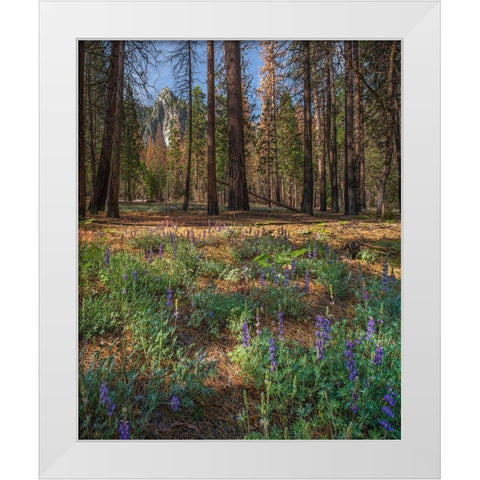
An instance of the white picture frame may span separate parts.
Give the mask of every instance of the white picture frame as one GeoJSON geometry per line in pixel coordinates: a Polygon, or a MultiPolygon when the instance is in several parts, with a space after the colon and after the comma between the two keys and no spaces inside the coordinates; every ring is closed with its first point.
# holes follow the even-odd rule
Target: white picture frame
{"type": "Polygon", "coordinates": [[[168,2],[102,1],[60,1],[40,2],[40,412],[40,478],[440,478],[440,1],[257,1],[182,1],[168,2]],[[402,41],[402,184],[402,440],[230,441],[77,441],[77,418],[77,141],[76,60],[78,39],[187,39],[308,39],[319,40],[370,39],[402,41]]]}

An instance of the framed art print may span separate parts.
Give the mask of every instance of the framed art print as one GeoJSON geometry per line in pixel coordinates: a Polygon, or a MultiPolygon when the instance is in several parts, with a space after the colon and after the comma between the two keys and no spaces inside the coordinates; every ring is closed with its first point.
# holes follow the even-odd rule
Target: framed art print
{"type": "Polygon", "coordinates": [[[440,313],[439,2],[205,1],[169,1],[40,2],[40,477],[48,478],[438,478],[440,474],[440,313]]]}

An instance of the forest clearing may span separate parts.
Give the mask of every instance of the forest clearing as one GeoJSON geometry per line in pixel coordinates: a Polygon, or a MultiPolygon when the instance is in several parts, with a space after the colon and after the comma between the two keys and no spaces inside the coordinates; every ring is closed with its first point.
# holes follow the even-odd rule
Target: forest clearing
{"type": "Polygon", "coordinates": [[[79,439],[248,439],[401,439],[401,46],[399,41],[114,41],[79,41],[78,114],[79,420],[79,439]]]}
{"type": "Polygon", "coordinates": [[[252,439],[399,438],[400,427],[400,221],[382,221],[366,214],[357,219],[336,215],[309,216],[259,208],[246,212],[224,212],[214,219],[206,215],[205,209],[180,213],[178,207],[167,211],[146,204],[136,207],[126,206],[121,221],[94,215],[79,224],[80,313],[79,333],[80,389],[80,438],[119,438],[119,422],[129,422],[131,439],[252,439]],[[347,242],[359,241],[357,254],[351,259],[347,242]],[[384,420],[392,430],[382,427],[384,420]]]}

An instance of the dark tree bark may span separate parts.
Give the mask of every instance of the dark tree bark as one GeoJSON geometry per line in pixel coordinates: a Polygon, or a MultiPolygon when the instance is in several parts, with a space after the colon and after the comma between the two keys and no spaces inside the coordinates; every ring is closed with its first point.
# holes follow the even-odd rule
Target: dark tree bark
{"type": "Polygon", "coordinates": [[[208,92],[207,107],[207,172],[208,182],[207,205],[207,215],[219,215],[216,180],[216,161],[215,138],[215,80],[214,41],[207,41],[207,88],[208,92]]]}
{"type": "MultiPolygon", "coordinates": [[[[277,135],[276,128],[277,130],[276,111],[276,101],[275,96],[272,99],[272,127],[273,139],[274,157],[275,179],[275,198],[276,202],[281,202],[280,187],[279,167],[278,160],[278,152],[277,135]]],[[[273,90],[275,93],[275,86],[273,90]]]]}
{"type": "Polygon", "coordinates": [[[99,161],[94,192],[89,207],[89,211],[94,214],[104,210],[106,201],[111,167],[111,162],[113,143],[113,136],[115,112],[116,83],[118,76],[118,57],[119,41],[111,41],[111,49],[109,71],[109,77],[107,95],[107,106],[105,114],[104,128],[101,151],[99,161]]]}
{"type": "Polygon", "coordinates": [[[345,67],[345,190],[345,204],[344,213],[347,215],[358,215],[358,209],[356,191],[356,174],[355,161],[354,138],[353,113],[353,75],[352,52],[352,41],[344,41],[345,67]]]}
{"type": "MultiPolygon", "coordinates": [[[[86,77],[88,80],[86,86],[88,101],[89,129],[89,139],[90,161],[91,187],[92,195],[95,189],[96,179],[96,163],[95,132],[94,113],[91,83],[90,60],[86,64],[86,77]]],[[[87,54],[88,57],[88,51],[87,54]]]]}
{"type": "Polygon", "coordinates": [[[353,41],[353,62],[354,84],[354,142],[356,174],[356,180],[357,202],[359,209],[366,209],[365,173],[365,160],[363,134],[363,122],[362,99],[360,83],[359,41],[353,41]]]}
{"type": "Polygon", "coordinates": [[[393,110],[394,106],[395,80],[394,74],[395,64],[396,48],[397,44],[394,40],[391,45],[387,75],[387,95],[385,107],[386,119],[386,131],[385,154],[384,167],[379,182],[377,194],[376,211],[376,216],[383,216],[385,213],[385,190],[388,177],[390,171],[393,154],[395,147],[394,117],[393,110]]]}
{"type": "Polygon", "coordinates": [[[191,50],[192,48],[191,43],[189,40],[187,43],[187,58],[188,80],[188,140],[187,159],[185,183],[185,187],[183,207],[182,207],[184,211],[188,210],[190,191],[191,163],[192,159],[192,111],[193,111],[192,104],[192,60],[191,56],[192,54],[191,50]]]}
{"type": "Polygon", "coordinates": [[[327,209],[326,175],[326,158],[328,154],[327,143],[327,137],[328,133],[325,113],[326,111],[325,91],[322,89],[318,103],[317,113],[319,120],[320,150],[318,158],[318,169],[319,191],[319,203],[320,211],[326,211],[327,209]]]}
{"type": "Polygon", "coordinates": [[[327,104],[326,115],[328,116],[326,120],[328,130],[330,133],[327,137],[327,146],[329,153],[330,187],[331,187],[331,207],[333,213],[339,213],[339,203],[337,164],[337,139],[336,116],[336,102],[335,83],[333,67],[333,52],[329,42],[327,42],[327,67],[326,71],[327,75],[327,104]]]}
{"type": "Polygon", "coordinates": [[[78,130],[78,160],[79,176],[78,185],[79,189],[78,206],[79,210],[78,213],[80,218],[84,218],[86,214],[86,158],[85,135],[85,50],[85,42],[79,40],[78,47],[78,60],[79,64],[78,75],[78,130]]]}
{"type": "Polygon", "coordinates": [[[397,163],[398,177],[398,194],[399,210],[401,213],[401,139],[400,135],[401,129],[401,113],[400,108],[396,99],[395,100],[395,150],[397,163]]]}
{"type": "Polygon", "coordinates": [[[304,99],[303,106],[304,128],[304,167],[303,192],[301,208],[301,212],[313,215],[313,175],[312,152],[312,141],[311,94],[311,77],[310,54],[310,45],[309,41],[303,41],[303,75],[304,99]]]}
{"type": "Polygon", "coordinates": [[[228,210],[249,210],[249,202],[246,178],[243,124],[243,114],[241,80],[240,41],[225,41],[225,56],[226,72],[228,119],[229,157],[229,189],[228,210]]]}
{"type": "Polygon", "coordinates": [[[121,149],[122,117],[123,105],[124,73],[125,47],[125,41],[118,41],[117,76],[115,96],[115,113],[113,137],[113,153],[112,168],[109,185],[108,196],[107,217],[114,218],[119,218],[119,198],[120,176],[120,167],[121,159],[120,155],[121,149]]]}

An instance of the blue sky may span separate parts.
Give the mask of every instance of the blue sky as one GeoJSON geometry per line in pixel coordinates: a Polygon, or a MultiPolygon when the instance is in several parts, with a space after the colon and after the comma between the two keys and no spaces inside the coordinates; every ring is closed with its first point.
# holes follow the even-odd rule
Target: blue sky
{"type": "MultiPolygon", "coordinates": [[[[148,90],[152,99],[148,99],[145,95],[141,100],[143,104],[152,104],[164,87],[169,87],[172,91],[176,92],[176,86],[171,63],[166,61],[164,53],[159,58],[157,67],[149,69],[149,86],[148,90]]],[[[259,52],[260,48],[257,42],[249,41],[247,49],[243,52],[248,63],[247,70],[248,74],[252,79],[251,91],[255,92],[259,84],[259,69],[262,63],[259,52]]],[[[201,58],[196,67],[196,73],[194,79],[194,84],[198,84],[206,94],[206,42],[198,42],[198,56],[201,58]]],[[[173,47],[175,42],[165,42],[157,42],[162,52],[166,52],[173,47]]],[[[219,41],[216,50],[216,63],[222,61],[223,50],[219,41]]]]}

